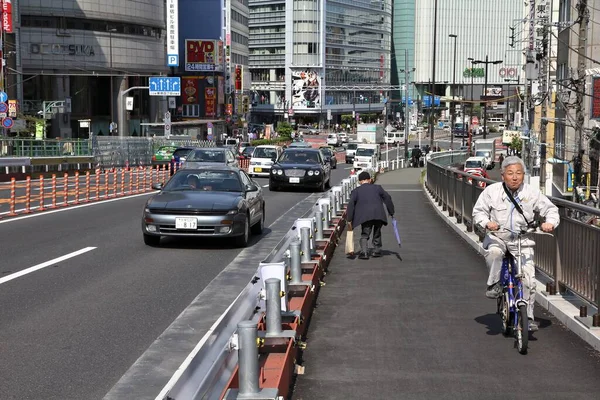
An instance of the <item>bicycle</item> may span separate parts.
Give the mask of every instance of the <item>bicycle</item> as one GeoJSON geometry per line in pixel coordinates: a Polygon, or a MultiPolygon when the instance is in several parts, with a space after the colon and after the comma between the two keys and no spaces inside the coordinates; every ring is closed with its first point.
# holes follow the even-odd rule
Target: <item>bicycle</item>
{"type": "Polygon", "coordinates": [[[522,257],[521,244],[523,238],[533,234],[544,234],[553,235],[536,229],[532,227],[522,231],[518,232],[505,228],[501,229],[517,235],[517,252],[513,255],[507,250],[502,261],[502,265],[500,282],[503,288],[502,294],[497,301],[497,314],[501,315],[502,323],[502,333],[506,336],[514,335],[516,342],[516,347],[520,354],[527,354],[528,349],[529,331],[529,325],[527,309],[528,307],[528,301],[523,298],[523,274],[521,270],[521,261],[522,257]]]}

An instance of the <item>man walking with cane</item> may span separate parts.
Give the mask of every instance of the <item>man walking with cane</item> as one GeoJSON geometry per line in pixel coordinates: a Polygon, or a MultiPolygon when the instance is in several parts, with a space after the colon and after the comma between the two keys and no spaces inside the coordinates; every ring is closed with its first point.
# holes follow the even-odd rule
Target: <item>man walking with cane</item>
{"type": "Polygon", "coordinates": [[[352,191],[347,210],[348,229],[352,231],[355,226],[361,225],[360,252],[359,259],[369,260],[368,245],[368,241],[372,234],[373,251],[371,255],[374,257],[380,257],[382,244],[381,237],[381,229],[383,225],[387,225],[387,216],[383,205],[385,204],[388,213],[392,219],[395,211],[393,202],[390,195],[379,185],[373,184],[370,176],[368,172],[364,171],[357,176],[361,185],[352,191]]]}

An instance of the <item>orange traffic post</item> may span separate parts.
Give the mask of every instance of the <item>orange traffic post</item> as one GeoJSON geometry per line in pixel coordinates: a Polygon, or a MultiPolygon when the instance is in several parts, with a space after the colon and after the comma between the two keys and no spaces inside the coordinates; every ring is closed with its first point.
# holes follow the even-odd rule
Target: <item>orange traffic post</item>
{"type": "Polygon", "coordinates": [[[104,198],[108,198],[109,196],[109,173],[110,173],[107,169],[104,174],[104,198]]]}
{"type": "Polygon", "coordinates": [[[27,213],[25,214],[31,213],[31,180],[30,175],[26,177],[25,198],[25,208],[24,213],[27,213]]]}
{"type": "Polygon", "coordinates": [[[100,169],[96,169],[95,172],[95,196],[96,200],[99,200],[100,197],[99,192],[99,184],[100,176],[101,172],[100,169]]]}
{"type": "Polygon", "coordinates": [[[10,201],[9,216],[13,216],[17,215],[16,210],[15,212],[16,204],[16,180],[13,176],[13,178],[11,178],[10,193],[10,201]]]}
{"type": "Polygon", "coordinates": [[[125,169],[124,169],[122,170],[121,171],[121,176],[119,188],[119,194],[120,196],[124,196],[125,192],[125,169]]]}
{"type": "Polygon", "coordinates": [[[149,188],[148,189],[147,182],[147,168],[145,167],[143,167],[143,192],[147,192],[149,188]]]}
{"type": "Polygon", "coordinates": [[[75,174],[75,196],[73,204],[78,204],[80,203],[79,198],[80,200],[80,176],[79,171],[76,171],[75,174]]]}
{"type": "Polygon", "coordinates": [[[64,185],[63,199],[64,203],[63,206],[67,206],[69,205],[68,200],[68,181],[69,181],[68,177],[68,173],[65,172],[63,178],[63,187],[64,185]]]}
{"type": "Polygon", "coordinates": [[[56,191],[56,174],[52,174],[52,178],[51,182],[52,188],[51,197],[51,201],[52,203],[50,208],[56,208],[56,202],[57,198],[56,191]]]}
{"type": "Polygon", "coordinates": [[[40,175],[39,182],[40,187],[39,188],[40,195],[39,202],[39,211],[43,211],[45,210],[44,201],[44,179],[43,175],[40,175]]]}
{"type": "Polygon", "coordinates": [[[138,168],[135,175],[135,194],[140,193],[140,181],[141,181],[140,177],[140,173],[139,168],[138,168]]]}
{"type": "Polygon", "coordinates": [[[118,172],[115,170],[112,175],[113,175],[113,183],[112,185],[113,189],[113,193],[112,197],[117,197],[117,192],[118,176],[118,172]]]}
{"type": "Polygon", "coordinates": [[[86,179],[85,177],[86,187],[85,202],[89,202],[90,200],[91,180],[89,171],[86,171],[86,179]]]}
{"type": "Polygon", "coordinates": [[[130,168],[129,172],[128,193],[128,194],[132,194],[133,192],[133,170],[131,169],[130,168]]]}

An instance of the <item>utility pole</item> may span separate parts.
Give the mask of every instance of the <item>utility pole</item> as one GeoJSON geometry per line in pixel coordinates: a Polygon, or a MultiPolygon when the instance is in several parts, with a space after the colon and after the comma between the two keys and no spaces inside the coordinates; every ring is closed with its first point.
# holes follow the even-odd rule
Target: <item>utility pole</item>
{"type": "Polygon", "coordinates": [[[430,118],[429,122],[430,144],[430,148],[433,149],[434,147],[434,124],[433,120],[434,116],[435,95],[436,63],[437,27],[437,18],[438,0],[434,0],[434,14],[433,37],[433,57],[432,74],[431,95],[430,118]]]}
{"type": "Polygon", "coordinates": [[[454,151],[454,142],[453,144],[454,135],[451,133],[455,130],[456,112],[456,104],[454,99],[456,90],[456,69],[457,37],[459,37],[455,34],[450,34],[449,37],[454,39],[454,49],[453,72],[453,80],[451,93],[452,99],[450,106],[451,120],[450,149],[454,151]]]}
{"type": "MultiPolygon", "coordinates": [[[[576,125],[575,130],[577,142],[577,152],[576,157],[582,157],[583,153],[583,129],[585,121],[584,108],[585,78],[586,60],[586,48],[588,36],[589,13],[587,0],[580,0],[576,7],[578,11],[579,32],[577,49],[578,53],[576,91],[576,125]]],[[[580,176],[576,175],[573,185],[574,200],[578,200],[577,191],[577,187],[579,183],[580,176]]]]}
{"type": "Polygon", "coordinates": [[[408,90],[409,82],[408,59],[408,50],[406,49],[404,50],[405,56],[405,66],[404,70],[405,76],[405,86],[404,91],[405,95],[404,118],[404,130],[405,134],[404,153],[405,167],[408,162],[408,144],[410,131],[409,126],[410,115],[409,108],[409,101],[408,90]]]}
{"type": "Polygon", "coordinates": [[[549,7],[547,2],[546,4],[546,9],[541,16],[539,23],[543,26],[542,35],[542,40],[539,59],[540,63],[540,92],[542,96],[541,107],[540,130],[540,145],[539,149],[540,155],[540,191],[545,194],[546,192],[546,155],[547,147],[546,143],[547,129],[547,106],[549,89],[548,88],[548,72],[549,68],[548,63],[550,58],[548,56],[548,30],[550,29],[549,20],[549,7]]]}

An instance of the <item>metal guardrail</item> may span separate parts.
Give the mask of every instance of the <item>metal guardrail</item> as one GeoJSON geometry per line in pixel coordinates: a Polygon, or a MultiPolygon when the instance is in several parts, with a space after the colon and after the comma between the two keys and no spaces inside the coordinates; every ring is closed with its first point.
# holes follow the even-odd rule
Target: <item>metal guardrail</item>
{"type": "MultiPolygon", "coordinates": [[[[260,316],[257,310],[265,309],[264,304],[263,285],[260,279],[261,266],[259,266],[254,278],[214,325],[158,395],[156,400],[179,399],[220,399],[231,384],[231,378],[238,367],[237,335],[238,325],[244,321],[258,322],[260,316]]],[[[310,245],[306,240],[317,241],[323,232],[315,228],[317,240],[312,232],[309,240],[307,229],[302,223],[311,220],[316,224],[322,223],[315,218],[322,216],[323,225],[334,221],[328,216],[323,216],[322,198],[326,203],[330,213],[338,215],[343,211],[342,207],[344,199],[349,199],[350,190],[358,184],[357,176],[348,179],[340,186],[334,187],[320,199],[311,210],[295,222],[276,246],[261,264],[285,263],[286,267],[294,264],[294,257],[291,253],[292,249],[298,250],[298,237],[301,230],[302,254],[303,262],[310,245]]],[[[240,392],[244,390],[241,386],[244,379],[240,377],[240,392]]],[[[242,375],[242,365],[238,375],[242,375]]],[[[290,271],[293,280],[294,272],[290,271]]],[[[297,255],[297,262],[301,257],[297,255]]]]}
{"type": "MultiPolygon", "coordinates": [[[[551,201],[558,207],[561,215],[561,222],[553,237],[541,235],[536,238],[536,250],[534,258],[536,266],[553,280],[555,288],[560,292],[569,291],[598,307],[600,300],[600,226],[595,225],[600,218],[600,210],[562,199],[550,197],[551,201]]],[[[485,189],[482,187],[495,181],[473,176],[448,166],[448,154],[439,153],[438,157],[433,154],[427,165],[427,179],[426,186],[438,204],[460,223],[465,224],[469,232],[474,231],[472,214],[473,208],[480,193],[485,189]]]]}

